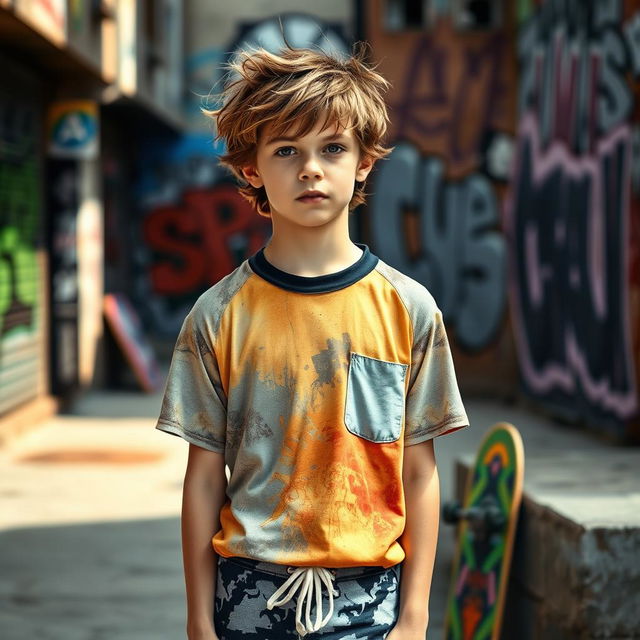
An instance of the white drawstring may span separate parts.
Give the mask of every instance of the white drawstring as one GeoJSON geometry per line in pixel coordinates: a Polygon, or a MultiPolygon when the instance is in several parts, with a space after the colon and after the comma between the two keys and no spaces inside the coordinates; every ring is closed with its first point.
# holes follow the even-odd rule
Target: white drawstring
{"type": "Polygon", "coordinates": [[[278,590],[267,600],[267,607],[270,611],[274,606],[284,604],[292,598],[298,588],[302,583],[301,592],[297,601],[296,614],[296,630],[302,636],[317,630],[326,625],[332,616],[334,607],[333,596],[338,596],[339,592],[333,588],[334,573],[322,567],[291,567],[287,570],[293,573],[278,590]],[[329,594],[329,611],[326,617],[322,620],[322,595],[321,580],[325,585],[329,594]],[[316,599],[316,620],[313,625],[310,618],[311,600],[313,596],[314,586],[316,599]],[[301,611],[305,597],[307,600],[305,616],[306,620],[306,625],[301,622],[301,611]],[[291,584],[291,589],[283,598],[277,600],[278,596],[284,592],[291,584]]]}

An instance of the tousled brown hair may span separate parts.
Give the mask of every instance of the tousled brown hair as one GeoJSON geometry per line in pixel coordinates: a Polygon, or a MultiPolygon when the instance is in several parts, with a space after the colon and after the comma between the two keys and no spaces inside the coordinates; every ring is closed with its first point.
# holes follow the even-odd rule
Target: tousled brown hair
{"type": "MultiPolygon", "coordinates": [[[[227,151],[219,159],[220,164],[229,168],[241,183],[239,191],[256,209],[261,216],[270,217],[270,209],[264,187],[256,188],[246,182],[240,168],[255,163],[258,137],[267,125],[272,125],[274,134],[278,136],[290,129],[294,137],[307,135],[324,117],[322,129],[334,124],[341,128],[352,126],[362,155],[377,160],[389,154],[393,148],[384,146],[383,141],[389,121],[386,105],[382,94],[391,84],[365,61],[365,43],[359,42],[354,45],[352,55],[342,59],[318,50],[293,48],[288,45],[279,53],[272,53],[262,48],[240,51],[237,57],[224,65],[229,70],[227,82],[220,96],[221,108],[201,110],[215,122],[216,138],[223,140],[227,151]]],[[[350,211],[365,201],[364,183],[357,182],[349,206],[350,211]]]]}

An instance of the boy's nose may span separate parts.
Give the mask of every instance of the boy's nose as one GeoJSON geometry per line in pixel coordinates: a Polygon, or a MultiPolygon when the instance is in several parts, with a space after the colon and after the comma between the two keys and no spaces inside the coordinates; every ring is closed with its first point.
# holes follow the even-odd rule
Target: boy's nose
{"type": "Polygon", "coordinates": [[[321,169],[316,162],[307,162],[302,168],[300,172],[299,176],[301,180],[307,180],[311,178],[320,178],[323,174],[321,169]]]}

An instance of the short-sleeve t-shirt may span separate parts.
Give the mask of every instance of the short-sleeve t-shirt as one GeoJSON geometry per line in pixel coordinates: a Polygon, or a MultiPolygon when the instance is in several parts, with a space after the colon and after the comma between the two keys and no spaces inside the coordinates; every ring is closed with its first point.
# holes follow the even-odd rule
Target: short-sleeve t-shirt
{"type": "Polygon", "coordinates": [[[223,454],[230,474],[220,518],[221,528],[211,539],[215,552],[225,557],[237,556],[286,565],[337,567],[372,565],[390,567],[406,557],[399,541],[405,527],[405,502],[402,482],[403,448],[469,426],[461,398],[441,311],[426,287],[382,261],[366,244],[354,243],[364,251],[358,261],[341,271],[311,278],[281,271],[265,259],[263,247],[200,296],[185,319],[175,345],[157,429],[176,435],[195,445],[223,454]]]}

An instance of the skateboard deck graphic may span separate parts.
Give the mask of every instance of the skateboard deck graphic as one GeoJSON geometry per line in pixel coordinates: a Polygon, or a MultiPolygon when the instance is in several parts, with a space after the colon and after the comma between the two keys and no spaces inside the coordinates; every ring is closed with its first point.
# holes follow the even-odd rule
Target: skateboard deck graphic
{"type": "Polygon", "coordinates": [[[509,423],[502,422],[494,425],[487,433],[479,448],[473,468],[468,476],[463,506],[453,502],[443,505],[443,515],[445,522],[458,524],[457,548],[454,556],[452,576],[445,621],[445,640],[495,640],[499,639],[514,538],[521,500],[524,471],[524,451],[521,437],[517,429],[509,423]]]}

